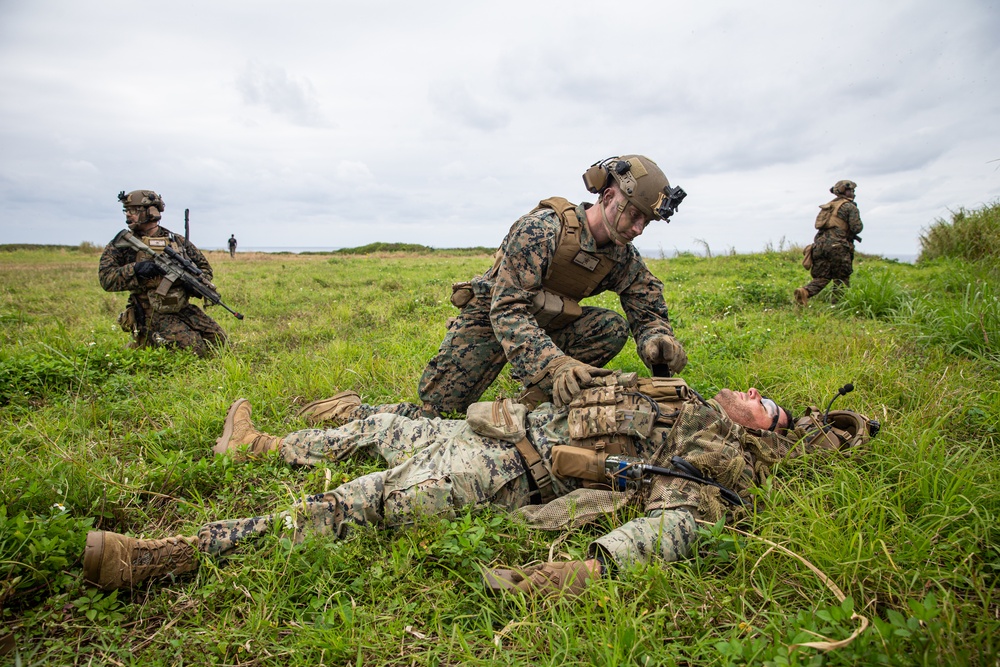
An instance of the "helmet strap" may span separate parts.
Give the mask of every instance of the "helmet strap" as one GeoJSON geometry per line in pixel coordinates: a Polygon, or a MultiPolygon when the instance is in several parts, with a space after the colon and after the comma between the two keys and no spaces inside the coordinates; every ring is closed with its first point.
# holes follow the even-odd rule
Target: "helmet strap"
{"type": "Polygon", "coordinates": [[[618,225],[628,202],[617,204],[617,214],[613,225],[607,216],[605,206],[601,203],[602,222],[609,236],[616,245],[623,246],[627,245],[626,240],[619,233],[617,229],[618,225]]]}

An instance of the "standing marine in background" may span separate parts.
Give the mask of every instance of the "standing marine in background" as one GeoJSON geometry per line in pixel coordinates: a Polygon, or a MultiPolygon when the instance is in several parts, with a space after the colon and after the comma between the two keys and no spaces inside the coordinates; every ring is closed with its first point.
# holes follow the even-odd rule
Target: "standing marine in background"
{"type": "MultiPolygon", "coordinates": [[[[208,354],[211,347],[226,343],[226,334],[218,324],[198,307],[189,303],[189,295],[181,285],[174,285],[164,295],[157,292],[163,272],[146,253],[127,247],[118,247],[109,242],[102,254],[99,269],[99,279],[104,291],[130,291],[126,308],[119,316],[119,324],[134,337],[131,347],[139,347],[167,345],[190,350],[201,357],[208,354]]],[[[119,195],[130,231],[157,252],[168,246],[190,260],[204,272],[206,280],[211,280],[212,268],[202,253],[191,242],[158,225],[165,207],[161,196],[150,190],[137,190],[126,194],[123,190],[119,195]]]]}
{"type": "Polygon", "coordinates": [[[234,258],[238,243],[236,239],[234,234],[232,234],[228,240],[228,247],[231,258],[234,258]]]}
{"type": "Polygon", "coordinates": [[[815,296],[832,281],[834,282],[832,300],[836,301],[842,289],[849,286],[855,250],[854,243],[862,241],[859,235],[863,228],[858,208],[854,202],[856,185],[853,181],[840,180],[829,191],[835,195],[835,199],[821,206],[815,224],[817,231],[813,243],[806,248],[803,266],[811,271],[812,281],[803,287],[797,288],[794,293],[795,302],[803,306],[807,304],[809,298],[815,296]]]}
{"type": "Polygon", "coordinates": [[[479,399],[508,362],[525,389],[519,400],[530,408],[549,399],[558,406],[568,404],[583,385],[612,371],[601,368],[619,353],[631,333],[643,364],[676,374],[685,368],[687,357],[670,324],[661,282],[648,270],[633,242],[652,220],[668,220],[687,194],[679,187],[672,187],[656,163],[642,155],[628,155],[595,162],[582,176],[588,191],[597,195],[597,203],[574,204],[560,197],[546,199],[514,223],[497,251],[494,265],[481,276],[453,286],[452,303],[462,311],[448,322],[448,330],[436,356],[428,364],[418,385],[422,406],[407,403],[376,406],[363,405],[357,393],[348,391],[308,405],[299,413],[312,422],[357,420],[375,412],[391,412],[412,418],[464,411],[479,399]],[[617,293],[626,318],[607,308],[579,305],[582,299],[608,291],[617,293]]]}

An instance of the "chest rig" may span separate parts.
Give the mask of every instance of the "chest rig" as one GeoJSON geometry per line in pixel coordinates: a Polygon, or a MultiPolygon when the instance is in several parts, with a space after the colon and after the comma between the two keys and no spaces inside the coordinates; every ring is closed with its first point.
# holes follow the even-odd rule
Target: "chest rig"
{"type": "MultiPolygon", "coordinates": [[[[589,252],[582,249],[580,242],[583,224],[576,212],[577,206],[560,196],[540,201],[532,213],[545,209],[553,210],[560,218],[561,226],[555,252],[543,277],[541,290],[534,297],[529,311],[535,318],[539,326],[553,329],[563,327],[578,318],[583,313],[578,301],[591,295],[597,287],[615,266],[614,260],[607,256],[589,252]]],[[[452,304],[462,308],[474,299],[470,282],[453,284],[452,304]]],[[[493,268],[494,273],[498,269],[503,257],[501,248],[497,253],[493,268]]]]}
{"type": "Polygon", "coordinates": [[[608,456],[637,457],[636,441],[648,439],[656,426],[667,427],[672,425],[679,414],[681,407],[694,395],[681,378],[637,378],[636,373],[617,373],[611,376],[595,379],[600,385],[583,390],[570,404],[567,418],[570,440],[568,445],[554,445],[552,452],[552,472],[559,477],[574,477],[584,480],[584,486],[605,486],[605,462],[608,456]]]}
{"type": "MultiPolygon", "coordinates": [[[[150,308],[153,312],[169,314],[179,312],[188,305],[188,293],[179,285],[175,284],[171,285],[163,281],[161,276],[150,281],[150,286],[145,295],[150,308]]],[[[150,237],[146,236],[140,240],[157,254],[162,254],[166,247],[170,247],[183,257],[189,259],[186,254],[183,245],[173,233],[168,233],[167,236],[150,237]]],[[[151,260],[155,257],[144,251],[137,251],[136,262],[151,260]]]]}

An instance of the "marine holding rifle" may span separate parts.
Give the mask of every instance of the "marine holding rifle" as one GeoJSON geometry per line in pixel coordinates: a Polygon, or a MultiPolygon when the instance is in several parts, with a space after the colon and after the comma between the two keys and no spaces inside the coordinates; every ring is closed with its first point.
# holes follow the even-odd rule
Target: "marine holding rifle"
{"type": "Polygon", "coordinates": [[[194,571],[202,557],[226,556],[244,541],[277,529],[298,540],[311,533],[342,539],[353,526],[402,526],[422,515],[451,515],[465,506],[491,504],[513,511],[538,529],[557,530],[595,521],[630,505],[641,514],[593,541],[588,560],[485,572],[489,588],[516,589],[532,594],[578,593],[589,578],[613,573],[615,569],[653,560],[673,561],[689,557],[696,537],[696,520],[737,520],[754,510],[750,489],[760,483],[782,459],[817,450],[842,450],[868,440],[878,426],[855,412],[810,409],[799,419],[753,388],[743,393],[724,389],[707,402],[679,378],[637,378],[635,373],[615,373],[593,379],[566,408],[543,403],[532,411],[508,399],[471,405],[466,420],[414,419],[381,412],[330,430],[306,429],[282,437],[261,433],[252,424],[250,403],[241,398],[231,405],[214,452],[239,460],[276,454],[292,465],[314,465],[361,454],[385,459],[391,468],[354,479],[330,491],[302,498],[286,510],[270,515],[210,522],[191,535],[144,540],[101,530],[89,533],[84,558],[85,580],[106,589],[136,586],[151,578],[194,571]]]}
{"type": "Polygon", "coordinates": [[[123,191],[117,195],[123,206],[129,233],[120,233],[105,248],[100,260],[99,275],[101,285],[105,291],[128,291],[130,295],[125,309],[119,316],[119,324],[134,337],[130,347],[170,346],[190,350],[201,357],[209,354],[212,347],[226,343],[226,333],[213,319],[189,301],[191,296],[199,296],[218,304],[218,295],[211,284],[212,269],[207,259],[191,242],[159,225],[165,206],[161,196],[150,190],[135,190],[127,194],[123,191]],[[177,281],[167,268],[172,264],[176,267],[175,274],[184,278],[177,281]],[[163,255],[158,263],[156,255],[163,255]]]}
{"type": "Polygon", "coordinates": [[[530,407],[547,400],[564,406],[583,383],[610,372],[601,368],[617,355],[632,334],[642,361],[662,374],[681,372],[688,359],[670,324],[662,283],[648,270],[633,242],[654,219],[668,221],[686,195],[680,187],[672,186],[657,164],[643,155],[627,155],[600,160],[582,175],[587,190],[597,195],[596,203],[574,204],[559,196],[546,199],[515,222],[500,245],[493,266],[480,276],[453,286],[452,303],[462,310],[450,322],[439,351],[427,364],[418,386],[422,406],[407,403],[376,406],[363,405],[357,393],[348,391],[306,406],[300,414],[315,422],[340,422],[386,411],[410,417],[435,416],[448,412],[463,412],[483,394],[507,363],[524,388],[520,401],[530,407]],[[609,309],[585,305],[580,300],[608,291],[618,294],[625,317],[609,309]]]}

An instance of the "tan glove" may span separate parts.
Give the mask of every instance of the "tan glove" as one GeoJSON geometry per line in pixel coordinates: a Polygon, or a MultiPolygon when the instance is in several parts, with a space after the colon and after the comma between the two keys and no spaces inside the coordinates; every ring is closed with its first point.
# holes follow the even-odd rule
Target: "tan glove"
{"type": "Polygon", "coordinates": [[[338,426],[351,421],[351,415],[362,402],[358,393],[350,390],[338,393],[331,397],[325,399],[314,401],[306,405],[297,413],[297,417],[304,417],[309,424],[316,425],[330,421],[333,425],[338,426]]]}
{"type": "Polygon", "coordinates": [[[687,356],[680,342],[674,337],[663,335],[657,335],[644,343],[641,350],[641,356],[644,362],[650,367],[658,365],[667,365],[673,374],[678,374],[684,369],[688,361],[687,356]]]}
{"type": "Polygon", "coordinates": [[[614,370],[594,367],[579,361],[567,355],[555,359],[546,367],[546,371],[552,379],[552,401],[558,408],[569,404],[581,390],[587,388],[592,382],[593,378],[611,375],[614,370]]]}
{"type": "Polygon", "coordinates": [[[483,570],[483,574],[487,587],[494,592],[518,590],[525,594],[547,596],[555,595],[578,596],[584,591],[587,582],[590,578],[598,575],[586,561],[569,561],[565,562],[551,562],[518,570],[502,569],[483,570]]]}

